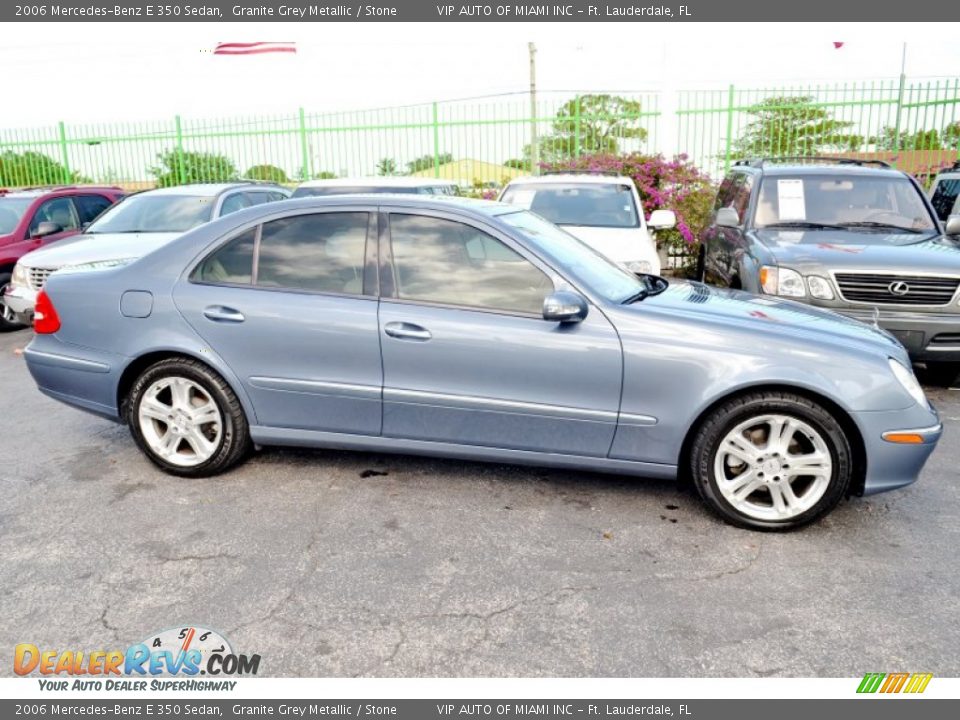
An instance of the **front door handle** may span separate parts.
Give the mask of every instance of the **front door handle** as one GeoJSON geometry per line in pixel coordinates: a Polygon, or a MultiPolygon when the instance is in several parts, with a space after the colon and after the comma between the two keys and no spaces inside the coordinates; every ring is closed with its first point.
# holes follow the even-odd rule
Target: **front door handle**
{"type": "Polygon", "coordinates": [[[232,308],[223,306],[210,306],[204,309],[203,314],[207,319],[215,322],[240,323],[245,320],[245,316],[240,312],[232,308]]]}
{"type": "Polygon", "coordinates": [[[394,338],[421,341],[426,341],[431,339],[432,335],[427,329],[415,324],[404,322],[390,322],[385,325],[384,330],[387,335],[394,338]]]}

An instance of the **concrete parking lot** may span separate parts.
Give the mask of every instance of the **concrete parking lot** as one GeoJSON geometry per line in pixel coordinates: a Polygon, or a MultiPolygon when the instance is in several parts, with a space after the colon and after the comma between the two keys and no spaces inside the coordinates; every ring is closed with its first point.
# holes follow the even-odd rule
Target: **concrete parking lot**
{"type": "Polygon", "coordinates": [[[265,450],[237,470],[215,479],[187,480],[165,476],[139,455],[125,428],[67,408],[37,393],[18,350],[30,340],[29,331],[0,336],[0,536],[2,540],[0,636],[0,674],[11,676],[13,645],[29,641],[50,649],[120,649],[161,629],[193,623],[221,631],[240,652],[262,654],[261,676],[857,676],[869,671],[921,671],[960,676],[960,576],[957,549],[960,545],[960,390],[929,389],[948,429],[919,483],[902,491],[846,502],[817,526],[784,536],[731,529],[713,517],[697,499],[668,484],[581,473],[345,452],[265,450]]]}

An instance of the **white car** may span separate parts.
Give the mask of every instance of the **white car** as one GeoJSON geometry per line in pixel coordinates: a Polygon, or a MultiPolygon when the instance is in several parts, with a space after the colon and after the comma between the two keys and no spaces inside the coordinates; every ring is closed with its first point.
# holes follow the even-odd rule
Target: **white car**
{"type": "Polygon", "coordinates": [[[930,191],[930,198],[939,219],[945,225],[951,217],[960,217],[960,161],[957,161],[951,168],[945,169],[938,174],[930,191]]]}
{"type": "Polygon", "coordinates": [[[377,176],[379,177],[343,178],[313,180],[304,182],[297,187],[292,196],[294,198],[316,196],[355,194],[406,194],[429,195],[458,195],[457,185],[449,180],[401,176],[377,176]]]}
{"type": "Polygon", "coordinates": [[[3,299],[18,321],[27,324],[31,323],[37,295],[51,273],[64,268],[89,265],[123,264],[138,258],[176,238],[196,226],[251,206],[288,198],[291,190],[278,185],[247,182],[184,185],[147,191],[129,196],[100,215],[83,233],[26,254],[16,264],[3,299]]]}
{"type": "Polygon", "coordinates": [[[601,254],[634,273],[660,274],[661,265],[654,241],[648,229],[667,229],[676,226],[676,216],[671,210],[655,210],[648,221],[644,218],[641,199],[632,178],[624,176],[571,173],[516,178],[505,187],[499,200],[528,209],[561,227],[601,254]]]}

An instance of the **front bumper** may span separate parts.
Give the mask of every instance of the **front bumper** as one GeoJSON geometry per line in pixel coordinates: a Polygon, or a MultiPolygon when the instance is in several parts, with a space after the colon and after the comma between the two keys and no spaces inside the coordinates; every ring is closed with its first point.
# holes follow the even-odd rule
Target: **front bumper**
{"type": "MultiPolygon", "coordinates": [[[[960,314],[947,314],[884,310],[880,309],[877,321],[880,326],[895,336],[905,347],[913,360],[928,361],[960,361],[960,314]]],[[[830,308],[848,317],[870,324],[874,323],[874,312],[872,308],[857,309],[845,308],[830,308]]]]}
{"type": "Polygon", "coordinates": [[[15,313],[18,321],[24,324],[31,324],[33,319],[34,309],[38,292],[26,287],[8,285],[4,294],[3,299],[4,304],[15,313]]]}
{"type": "Polygon", "coordinates": [[[896,411],[854,413],[854,418],[862,435],[866,452],[867,464],[863,492],[867,495],[891,490],[911,484],[916,480],[941,437],[943,428],[936,410],[915,405],[910,408],[896,411]],[[905,443],[893,442],[884,438],[897,435],[919,436],[920,442],[905,443]]]}

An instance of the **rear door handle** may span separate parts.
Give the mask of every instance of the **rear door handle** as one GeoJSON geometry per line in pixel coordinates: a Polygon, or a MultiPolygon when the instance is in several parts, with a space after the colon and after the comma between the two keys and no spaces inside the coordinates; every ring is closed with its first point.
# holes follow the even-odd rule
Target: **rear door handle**
{"type": "Polygon", "coordinates": [[[415,324],[404,322],[390,322],[385,325],[384,331],[388,336],[399,339],[403,339],[419,341],[426,341],[431,339],[432,335],[427,329],[415,324]]]}
{"type": "Polygon", "coordinates": [[[232,308],[223,306],[210,306],[204,309],[203,314],[207,319],[215,322],[240,323],[245,320],[245,316],[240,312],[232,308]]]}

